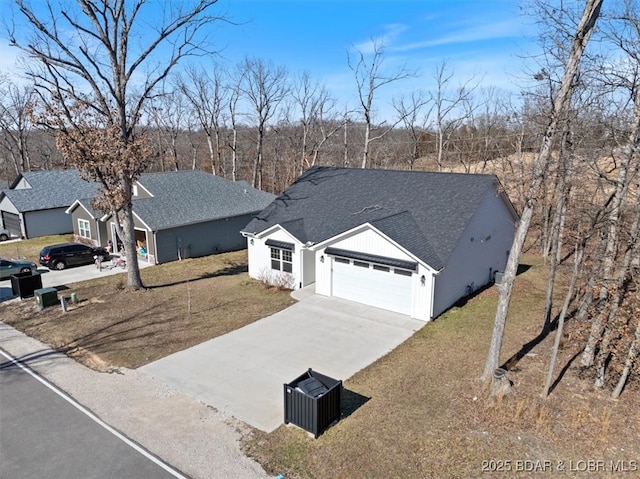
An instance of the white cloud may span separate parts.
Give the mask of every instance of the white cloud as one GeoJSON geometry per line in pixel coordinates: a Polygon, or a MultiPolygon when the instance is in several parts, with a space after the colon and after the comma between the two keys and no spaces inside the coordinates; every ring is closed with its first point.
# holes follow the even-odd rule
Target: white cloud
{"type": "Polygon", "coordinates": [[[521,37],[522,35],[519,25],[515,22],[508,20],[497,22],[477,25],[435,38],[422,41],[409,43],[402,45],[394,46],[392,50],[400,52],[439,46],[457,44],[470,43],[487,40],[521,37]]]}
{"type": "Polygon", "coordinates": [[[394,42],[403,32],[407,31],[409,27],[406,25],[398,23],[384,25],[384,30],[383,34],[359,43],[354,46],[354,49],[364,54],[371,54],[375,52],[375,47],[387,46],[394,43],[394,42]]]}

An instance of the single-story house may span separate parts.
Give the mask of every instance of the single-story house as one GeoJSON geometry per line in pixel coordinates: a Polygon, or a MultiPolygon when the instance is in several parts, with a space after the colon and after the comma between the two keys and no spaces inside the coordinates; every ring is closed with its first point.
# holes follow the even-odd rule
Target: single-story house
{"type": "MultiPolygon", "coordinates": [[[[137,246],[144,259],[157,264],[182,259],[246,248],[246,241],[239,231],[274,199],[275,195],[258,190],[243,181],[234,182],[202,171],[186,170],[160,173],[144,173],[133,185],[133,206],[134,224],[137,246]]],[[[111,214],[102,214],[92,208],[90,199],[78,199],[66,210],[72,219],[74,235],[80,240],[105,247],[109,241],[116,247],[121,242],[117,235],[114,219],[111,214]]]]}
{"type": "Polygon", "coordinates": [[[19,175],[8,189],[0,192],[0,215],[2,226],[10,232],[12,236],[19,236],[25,238],[31,238],[48,235],[71,233],[73,230],[71,218],[64,211],[78,198],[85,198],[94,196],[97,190],[97,184],[80,179],[78,170],[70,169],[68,170],[55,170],[24,172],[19,175]]]}
{"type": "Polygon", "coordinates": [[[242,230],[248,241],[249,276],[297,289],[314,284],[316,294],[339,297],[372,306],[405,314],[425,321],[437,317],[461,298],[494,280],[495,272],[504,270],[514,236],[518,215],[495,175],[490,175],[321,167],[313,167],[301,176],[242,230]]]}

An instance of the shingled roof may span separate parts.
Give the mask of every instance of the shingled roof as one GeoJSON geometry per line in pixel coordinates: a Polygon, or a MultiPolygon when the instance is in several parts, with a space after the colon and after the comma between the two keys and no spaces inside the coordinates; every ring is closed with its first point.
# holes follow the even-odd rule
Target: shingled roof
{"type": "Polygon", "coordinates": [[[20,212],[25,212],[57,208],[68,207],[78,198],[88,198],[94,196],[97,190],[97,184],[80,179],[78,170],[71,169],[67,170],[53,170],[29,172],[23,172],[14,182],[12,187],[16,186],[22,177],[32,188],[6,190],[2,192],[20,212]]]}
{"type": "Polygon", "coordinates": [[[136,215],[150,228],[155,231],[190,224],[259,212],[267,206],[276,196],[259,190],[242,181],[234,182],[202,171],[192,170],[171,172],[142,174],[138,181],[154,197],[134,199],[133,208],[136,215]]]}
{"type": "Polygon", "coordinates": [[[484,198],[490,193],[497,194],[498,180],[495,175],[446,173],[324,167],[313,167],[300,177],[253,220],[245,228],[243,232],[257,234],[277,224],[282,226],[302,243],[310,242],[319,243],[365,223],[370,223],[417,257],[436,269],[443,268],[460,238],[468,222],[484,198]]]}

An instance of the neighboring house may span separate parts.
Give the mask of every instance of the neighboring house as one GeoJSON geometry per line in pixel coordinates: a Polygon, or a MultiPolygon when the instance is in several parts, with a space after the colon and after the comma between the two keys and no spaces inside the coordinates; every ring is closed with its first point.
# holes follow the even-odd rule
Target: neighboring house
{"type": "Polygon", "coordinates": [[[0,215],[2,226],[10,232],[12,236],[19,236],[25,238],[32,238],[41,236],[70,233],[73,231],[71,219],[64,211],[78,198],[84,198],[94,196],[97,189],[96,184],[81,179],[76,169],[56,170],[24,172],[18,176],[9,189],[0,192],[0,215]]]}
{"type": "Polygon", "coordinates": [[[255,278],[296,288],[314,284],[316,294],[338,297],[405,314],[423,320],[435,318],[461,298],[494,280],[496,271],[504,271],[512,242],[518,217],[496,176],[465,174],[324,167],[314,167],[307,171],[243,229],[243,235],[248,238],[249,275],[255,278]]]}
{"type": "MultiPolygon", "coordinates": [[[[144,258],[153,263],[162,263],[175,260],[246,248],[246,241],[239,232],[251,219],[274,199],[274,195],[253,188],[245,181],[235,182],[202,171],[186,170],[170,172],[142,174],[133,187],[133,209],[135,232],[137,245],[144,258]]],[[[112,215],[102,215],[92,208],[89,200],[82,199],[75,202],[66,210],[73,221],[74,233],[78,239],[95,245],[106,246],[108,241],[117,246],[120,242],[112,215]]]]}

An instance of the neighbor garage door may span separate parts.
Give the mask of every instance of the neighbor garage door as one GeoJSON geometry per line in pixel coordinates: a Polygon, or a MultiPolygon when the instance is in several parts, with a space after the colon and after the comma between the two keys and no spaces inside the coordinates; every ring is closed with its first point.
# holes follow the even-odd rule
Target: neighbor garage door
{"type": "Polygon", "coordinates": [[[412,271],[400,268],[347,258],[334,257],[332,273],[332,294],[337,297],[408,315],[411,315],[412,291],[412,271]]]}
{"type": "Polygon", "coordinates": [[[2,221],[5,229],[7,229],[12,236],[20,237],[22,233],[21,232],[21,223],[19,215],[10,212],[2,211],[2,221]]]}

